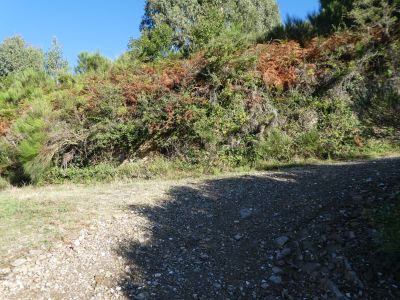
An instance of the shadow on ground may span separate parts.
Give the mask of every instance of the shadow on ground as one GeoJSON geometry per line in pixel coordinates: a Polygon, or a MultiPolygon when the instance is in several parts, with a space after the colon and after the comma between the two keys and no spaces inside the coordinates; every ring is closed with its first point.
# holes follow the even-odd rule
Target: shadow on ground
{"type": "Polygon", "coordinates": [[[146,217],[151,225],[151,238],[146,244],[135,240],[121,244],[118,251],[131,268],[119,282],[129,299],[303,299],[336,299],[350,296],[345,293],[350,291],[361,299],[377,297],[391,299],[392,294],[385,290],[386,285],[369,287],[367,283],[377,278],[363,278],[364,274],[356,273],[359,261],[365,262],[368,270],[368,257],[344,258],[343,272],[331,257],[335,259],[365,246],[363,240],[356,235],[371,231],[369,225],[365,223],[361,211],[382,193],[386,193],[400,182],[400,158],[392,158],[373,161],[339,165],[322,165],[294,168],[252,176],[245,176],[204,181],[200,184],[191,184],[173,187],[169,192],[169,199],[164,206],[155,208],[132,206],[131,210],[146,217]],[[292,253],[283,257],[275,257],[282,253],[274,240],[282,235],[290,238],[286,246],[292,253]],[[361,276],[360,282],[353,278],[346,280],[350,263],[356,265],[350,271],[361,276]],[[317,266],[310,272],[301,271],[311,264],[317,266]],[[358,237],[340,238],[349,233],[358,237]],[[310,242],[309,249],[304,245],[308,238],[310,242]]]}

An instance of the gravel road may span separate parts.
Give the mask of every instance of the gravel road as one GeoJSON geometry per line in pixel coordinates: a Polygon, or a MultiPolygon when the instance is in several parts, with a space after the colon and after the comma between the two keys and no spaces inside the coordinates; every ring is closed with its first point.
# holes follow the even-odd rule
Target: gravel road
{"type": "MultiPolygon", "coordinates": [[[[384,263],[377,244],[378,234],[370,220],[369,213],[377,204],[392,201],[400,187],[400,158],[388,158],[373,161],[299,167],[273,172],[267,172],[197,181],[186,180],[168,186],[151,205],[134,199],[128,203],[122,212],[110,218],[98,221],[83,229],[75,239],[56,244],[51,251],[32,250],[0,271],[0,299],[259,299],[400,299],[400,285],[392,276],[393,270],[384,263]]],[[[141,198],[140,187],[135,187],[135,197],[141,198]]],[[[109,197],[118,197],[118,190],[109,192],[109,197]]]]}

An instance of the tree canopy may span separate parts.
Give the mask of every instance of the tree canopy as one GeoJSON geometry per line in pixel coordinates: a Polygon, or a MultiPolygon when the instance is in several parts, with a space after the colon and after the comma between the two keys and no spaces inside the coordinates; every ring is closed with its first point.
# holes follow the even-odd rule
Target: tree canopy
{"type": "Polygon", "coordinates": [[[276,0],[226,0],[228,1],[217,0],[147,0],[145,8],[145,13],[141,24],[142,38],[143,44],[152,44],[152,49],[159,44],[164,52],[165,48],[178,49],[189,46],[193,41],[194,37],[194,33],[200,25],[203,29],[207,27],[208,33],[218,34],[218,28],[239,25],[244,33],[253,34],[260,34],[270,30],[281,22],[279,10],[276,0]],[[221,21],[217,25],[214,19],[209,17],[217,12],[222,16],[221,21]],[[209,24],[204,23],[209,20],[209,24]]]}
{"type": "Polygon", "coordinates": [[[34,48],[26,44],[26,43],[20,36],[16,36],[4,40],[0,45],[0,76],[5,76],[11,73],[21,71],[28,69],[39,70],[43,70],[44,66],[44,55],[42,50],[34,48]]]}

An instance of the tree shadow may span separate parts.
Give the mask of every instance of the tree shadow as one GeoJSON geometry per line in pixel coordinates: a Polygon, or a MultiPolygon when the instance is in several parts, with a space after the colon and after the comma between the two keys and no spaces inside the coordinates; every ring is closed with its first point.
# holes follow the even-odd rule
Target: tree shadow
{"type": "MultiPolygon", "coordinates": [[[[161,207],[129,206],[130,210],[146,218],[151,223],[151,239],[146,243],[133,239],[126,243],[122,243],[117,251],[131,268],[120,280],[119,284],[128,298],[135,299],[274,299],[287,296],[292,290],[299,287],[293,276],[282,275],[283,283],[273,284],[268,280],[272,274],[271,268],[275,263],[277,247],[273,241],[282,235],[290,237],[289,244],[307,228],[312,231],[316,221],[333,218],[346,207],[368,205],[367,201],[357,196],[370,192],[377,193],[380,188],[400,182],[400,158],[392,158],[380,160],[339,165],[320,165],[292,168],[283,171],[237,177],[207,180],[199,184],[191,184],[173,187],[168,193],[169,200],[161,207]]],[[[315,296],[326,288],[311,281],[304,289],[304,296],[315,296]]]]}

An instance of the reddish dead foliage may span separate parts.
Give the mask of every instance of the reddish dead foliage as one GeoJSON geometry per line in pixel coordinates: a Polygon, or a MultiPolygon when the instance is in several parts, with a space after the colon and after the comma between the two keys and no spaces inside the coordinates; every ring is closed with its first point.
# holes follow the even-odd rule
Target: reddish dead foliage
{"type": "MultiPolygon", "coordinates": [[[[313,84],[330,72],[328,60],[332,59],[331,54],[339,49],[346,47],[344,53],[352,51],[359,38],[355,33],[344,32],[335,34],[328,38],[314,38],[305,49],[298,42],[291,41],[257,45],[240,55],[255,55],[259,58],[254,76],[262,79],[266,87],[281,90],[286,90],[296,86],[313,84]]],[[[199,79],[197,75],[207,62],[201,52],[189,59],[168,61],[163,63],[145,64],[134,70],[118,70],[110,74],[109,80],[121,88],[125,103],[130,111],[135,111],[140,95],[145,94],[157,99],[167,94],[179,95],[181,91],[190,86],[193,93],[200,97],[210,98],[210,83],[203,79],[199,79]]],[[[99,95],[97,88],[102,84],[99,78],[89,78],[84,93],[89,96],[89,110],[91,102],[94,107],[99,95]]],[[[257,102],[253,95],[249,95],[249,102],[257,102]]],[[[238,86],[239,90],[243,91],[244,86],[238,86]]],[[[232,89],[237,88],[233,85],[232,89]]]]}
{"type": "Polygon", "coordinates": [[[323,59],[326,55],[339,49],[345,46],[353,46],[359,41],[359,37],[353,33],[347,32],[342,32],[334,34],[326,39],[314,38],[311,42],[307,49],[307,59],[312,60],[319,60],[323,59]]]}
{"type": "Polygon", "coordinates": [[[328,59],[331,53],[344,46],[348,46],[353,50],[355,43],[360,39],[354,34],[345,32],[332,35],[332,36],[326,39],[314,38],[307,48],[302,48],[299,43],[292,41],[258,45],[252,51],[258,54],[258,63],[257,67],[262,79],[267,87],[273,87],[279,90],[288,89],[303,82],[303,76],[318,75],[326,70],[319,70],[320,66],[328,59]]]}
{"type": "Polygon", "coordinates": [[[106,83],[105,79],[101,79],[96,75],[94,75],[87,78],[86,79],[84,83],[84,89],[77,95],[75,96],[85,96],[88,100],[87,108],[89,111],[94,109],[97,105],[97,101],[100,95],[100,93],[98,89],[98,87],[106,83]]]}
{"type": "Polygon", "coordinates": [[[333,35],[326,39],[314,38],[307,48],[302,48],[299,43],[294,41],[282,42],[277,42],[269,44],[257,45],[253,51],[258,54],[258,64],[257,68],[264,82],[267,87],[273,87],[279,90],[287,89],[297,85],[303,82],[304,77],[308,77],[317,75],[321,76],[321,72],[325,72],[325,70],[319,70],[320,66],[329,58],[329,54],[344,46],[348,46],[353,48],[355,43],[359,40],[358,36],[351,33],[346,32],[333,35]]]}
{"type": "Polygon", "coordinates": [[[167,93],[187,86],[194,81],[198,71],[202,65],[204,60],[202,55],[196,55],[192,59],[169,62],[157,68],[153,66],[144,66],[133,76],[127,76],[127,74],[120,74],[115,76],[115,80],[120,83],[126,103],[130,107],[134,109],[137,103],[138,98],[141,94],[154,95],[167,93]]]}
{"type": "Polygon", "coordinates": [[[6,120],[0,119],[0,136],[4,136],[8,130],[10,126],[10,122],[6,120]]]}
{"type": "Polygon", "coordinates": [[[299,43],[292,41],[282,43],[275,43],[257,46],[256,50],[259,55],[258,69],[266,86],[270,87],[274,87],[278,89],[287,89],[291,87],[296,83],[297,77],[297,70],[301,64],[303,64],[306,54],[306,50],[300,47],[299,43]]]}

